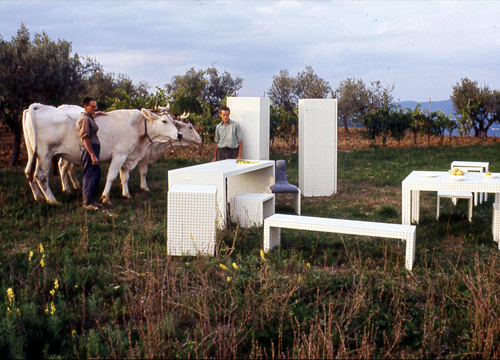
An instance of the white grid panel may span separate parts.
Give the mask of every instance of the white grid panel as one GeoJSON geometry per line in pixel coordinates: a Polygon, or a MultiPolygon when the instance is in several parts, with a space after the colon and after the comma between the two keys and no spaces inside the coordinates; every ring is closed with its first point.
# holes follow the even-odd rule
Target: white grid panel
{"type": "Polygon", "coordinates": [[[242,158],[248,159],[269,160],[269,140],[270,118],[270,99],[266,97],[227,97],[227,105],[230,109],[230,118],[240,124],[243,135],[243,145],[242,158]]]}
{"type": "MultiPolygon", "coordinates": [[[[436,220],[437,218],[438,220],[440,213],[440,199],[442,198],[461,199],[467,199],[469,204],[468,213],[468,218],[469,222],[472,222],[472,218],[473,204],[472,202],[473,198],[473,194],[470,192],[453,192],[439,191],[438,190],[437,195],[436,220]]],[[[456,202],[453,203],[456,205],[456,202]]]]}
{"type": "Polygon", "coordinates": [[[493,206],[493,227],[492,225],[493,233],[493,240],[499,244],[499,251],[500,249],[500,211],[498,203],[494,203],[493,206]]]}
{"type": "Polygon", "coordinates": [[[213,185],[217,187],[217,222],[221,230],[226,225],[227,215],[227,204],[230,199],[236,195],[248,192],[262,193],[267,192],[267,186],[274,184],[275,161],[266,160],[258,161],[254,159],[252,164],[239,164],[233,159],[208,163],[168,171],[168,185],[170,189],[175,184],[188,184],[213,185]]]}
{"type": "Polygon", "coordinates": [[[299,187],[303,195],[307,197],[316,196],[329,196],[337,192],[337,99],[299,99],[299,187]]]}
{"type": "Polygon", "coordinates": [[[217,187],[208,185],[177,184],[172,186],[168,192],[167,209],[167,253],[170,255],[189,255],[193,256],[199,253],[203,255],[214,255],[215,245],[215,231],[217,187]]]}
{"type": "Polygon", "coordinates": [[[231,203],[231,216],[232,220],[239,222],[241,228],[247,228],[255,225],[260,226],[264,220],[275,213],[275,194],[269,194],[245,193],[234,197],[231,203]]]}
{"type": "Polygon", "coordinates": [[[268,187],[274,184],[274,161],[272,166],[265,168],[227,178],[227,185],[228,199],[231,199],[236,196],[243,193],[268,193],[268,187]]]}
{"type": "Polygon", "coordinates": [[[408,270],[412,269],[415,256],[416,227],[412,225],[406,225],[350,220],[335,219],[293,215],[276,214],[264,220],[264,251],[267,251],[280,244],[280,233],[279,229],[283,228],[303,230],[336,233],[365,236],[392,238],[401,239],[406,241],[406,258],[405,265],[408,270]]]}

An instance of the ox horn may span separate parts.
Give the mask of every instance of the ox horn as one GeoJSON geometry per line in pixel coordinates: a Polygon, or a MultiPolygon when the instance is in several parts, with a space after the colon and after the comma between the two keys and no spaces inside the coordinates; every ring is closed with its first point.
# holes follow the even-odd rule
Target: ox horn
{"type": "Polygon", "coordinates": [[[154,109],[157,110],[158,110],[158,95],[156,95],[156,100],[154,109]]]}
{"type": "Polygon", "coordinates": [[[167,100],[166,99],[167,104],[166,108],[169,112],[170,108],[170,102],[167,100]]]}
{"type": "Polygon", "coordinates": [[[184,112],[181,116],[181,120],[182,118],[183,120],[189,118],[190,114],[190,111],[188,111],[187,115],[185,111],[184,112]]]}

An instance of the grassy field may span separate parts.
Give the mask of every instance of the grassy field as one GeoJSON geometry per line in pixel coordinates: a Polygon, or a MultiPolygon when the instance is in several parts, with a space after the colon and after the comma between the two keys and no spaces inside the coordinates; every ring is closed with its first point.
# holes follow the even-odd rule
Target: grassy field
{"type": "MultiPolygon", "coordinates": [[[[423,193],[421,204],[421,221],[417,229],[416,259],[413,272],[408,272],[404,265],[405,244],[398,240],[283,230],[281,247],[261,257],[263,228],[240,229],[233,225],[217,235],[217,256],[212,258],[197,257],[173,258],[166,256],[166,170],[208,161],[209,157],[196,159],[162,159],[151,167],[147,177],[151,193],[140,192],[138,170],[131,173],[130,186],[134,199],[121,199],[118,181],[110,194],[115,206],[108,212],[86,212],[81,209],[81,193],[63,194],[56,178],[51,180],[51,187],[61,206],[35,203],[21,167],[0,169],[0,295],[0,357],[27,358],[43,356],[47,358],[335,358],[410,358],[414,357],[469,358],[500,358],[500,265],[498,245],[492,241],[491,226],[493,196],[485,203],[474,208],[473,223],[468,223],[466,201],[454,207],[449,199],[443,201],[441,219],[435,220],[436,194],[423,193]]],[[[452,160],[490,161],[491,171],[500,172],[500,143],[486,146],[477,145],[388,149],[378,148],[338,153],[338,193],[332,197],[302,198],[302,215],[401,223],[401,181],[413,170],[447,170],[452,160]]],[[[288,181],[298,183],[298,160],[296,154],[274,153],[272,159],[287,159],[288,181]]],[[[293,209],[287,199],[278,198],[277,212],[292,213],[293,209]]]]}

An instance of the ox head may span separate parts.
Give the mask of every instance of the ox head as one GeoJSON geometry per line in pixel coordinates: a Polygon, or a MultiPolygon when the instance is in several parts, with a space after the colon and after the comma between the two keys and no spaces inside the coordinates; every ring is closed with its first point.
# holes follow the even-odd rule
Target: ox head
{"type": "Polygon", "coordinates": [[[192,124],[188,119],[190,114],[188,111],[187,115],[184,111],[184,114],[180,116],[180,118],[173,121],[179,132],[183,133],[182,142],[180,139],[181,144],[190,145],[202,145],[202,139],[192,124]]]}
{"type": "Polygon", "coordinates": [[[173,140],[177,140],[182,138],[182,135],[177,129],[173,122],[173,118],[169,116],[163,114],[157,115],[147,109],[141,109],[141,111],[145,120],[145,134],[149,137],[152,142],[167,142],[173,140]]]}

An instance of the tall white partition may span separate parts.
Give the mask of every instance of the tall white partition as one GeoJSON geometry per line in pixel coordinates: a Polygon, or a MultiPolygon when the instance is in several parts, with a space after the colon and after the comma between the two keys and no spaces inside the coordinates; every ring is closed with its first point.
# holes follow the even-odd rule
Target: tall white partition
{"type": "Polygon", "coordinates": [[[228,97],[227,101],[227,105],[230,109],[230,119],[236,121],[241,125],[243,136],[243,145],[242,158],[246,159],[265,160],[269,160],[269,144],[270,122],[270,99],[266,97],[228,97]]]}
{"type": "Polygon", "coordinates": [[[299,187],[303,195],[307,197],[316,196],[329,196],[337,192],[337,99],[299,99],[299,187]]]}

